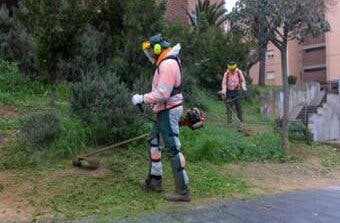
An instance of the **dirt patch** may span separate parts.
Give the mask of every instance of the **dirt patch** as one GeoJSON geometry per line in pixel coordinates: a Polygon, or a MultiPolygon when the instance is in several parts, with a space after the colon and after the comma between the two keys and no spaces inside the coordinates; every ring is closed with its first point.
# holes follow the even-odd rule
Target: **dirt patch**
{"type": "Polygon", "coordinates": [[[52,210],[48,207],[44,206],[44,207],[35,206],[24,198],[26,193],[34,188],[46,188],[51,180],[55,180],[62,179],[69,176],[73,176],[75,180],[81,182],[83,178],[94,176],[104,176],[112,173],[110,170],[103,168],[98,169],[94,171],[90,171],[73,168],[68,168],[66,169],[61,169],[48,171],[44,171],[37,175],[33,176],[31,172],[23,171],[18,172],[12,171],[6,171],[0,172],[0,222],[31,222],[36,219],[47,218],[53,218],[52,210]]]}
{"type": "Polygon", "coordinates": [[[311,163],[295,163],[297,164],[289,163],[283,164],[261,163],[257,163],[241,165],[227,165],[223,168],[222,173],[228,175],[241,176],[245,178],[248,183],[255,186],[259,193],[269,193],[296,190],[304,190],[318,188],[326,186],[335,185],[340,183],[340,171],[332,171],[321,166],[317,160],[314,160],[315,164],[311,163]]]}
{"type": "Polygon", "coordinates": [[[0,192],[0,216],[1,222],[29,222],[33,219],[31,219],[33,208],[31,208],[29,204],[23,199],[23,192],[27,190],[28,184],[23,184],[18,182],[16,176],[8,173],[0,172],[0,180],[3,189],[0,192]]]}
{"type": "Polygon", "coordinates": [[[13,118],[18,116],[19,114],[19,113],[14,107],[6,105],[0,104],[0,117],[7,118],[13,118]]]}

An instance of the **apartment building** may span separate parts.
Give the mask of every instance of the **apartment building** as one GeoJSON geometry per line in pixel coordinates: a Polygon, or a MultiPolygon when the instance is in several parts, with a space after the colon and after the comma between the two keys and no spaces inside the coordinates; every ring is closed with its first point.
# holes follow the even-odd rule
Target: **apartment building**
{"type": "MultiPolygon", "coordinates": [[[[319,81],[323,87],[330,86],[330,83],[336,83],[340,78],[340,0],[330,0],[326,1],[327,7],[327,12],[326,16],[331,28],[331,30],[325,34],[317,38],[307,38],[304,42],[299,44],[297,41],[290,41],[288,47],[288,69],[289,75],[293,75],[297,77],[299,83],[303,83],[309,81],[319,81]]],[[[269,44],[267,49],[266,76],[266,84],[271,85],[282,85],[281,57],[280,52],[273,44],[269,44]]],[[[259,66],[258,64],[252,68],[250,72],[251,77],[254,79],[254,83],[258,83],[259,66]]]]}
{"type": "MultiPolygon", "coordinates": [[[[167,8],[165,15],[166,20],[169,21],[178,21],[184,24],[189,24],[189,19],[187,16],[186,11],[190,12],[191,14],[195,9],[196,4],[197,6],[198,0],[168,0],[166,4],[166,8],[167,8]]],[[[222,2],[224,0],[210,0],[210,3],[213,4],[222,2]]]]}

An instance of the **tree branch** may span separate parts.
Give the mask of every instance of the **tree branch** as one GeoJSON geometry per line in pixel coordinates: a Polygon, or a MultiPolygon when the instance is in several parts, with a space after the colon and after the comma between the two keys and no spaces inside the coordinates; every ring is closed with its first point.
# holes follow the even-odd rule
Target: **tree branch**
{"type": "Polygon", "coordinates": [[[276,38],[270,37],[270,41],[281,51],[283,50],[283,45],[284,45],[283,41],[281,41],[276,38]]]}
{"type": "Polygon", "coordinates": [[[284,37],[283,34],[279,32],[277,28],[275,28],[274,32],[279,35],[282,39],[283,41],[284,37]]]}

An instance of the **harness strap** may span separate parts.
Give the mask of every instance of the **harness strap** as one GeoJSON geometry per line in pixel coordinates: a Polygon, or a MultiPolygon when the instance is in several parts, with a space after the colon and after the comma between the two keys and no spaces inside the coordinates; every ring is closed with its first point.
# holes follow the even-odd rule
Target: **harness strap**
{"type": "Polygon", "coordinates": [[[171,97],[178,94],[182,93],[183,74],[183,72],[181,62],[180,62],[178,57],[176,56],[170,56],[166,57],[162,60],[161,61],[157,67],[157,72],[159,75],[159,67],[163,61],[164,62],[166,60],[172,59],[176,61],[177,62],[180,69],[181,79],[181,83],[178,87],[174,87],[170,95],[170,97],[171,97]]]}
{"type": "MultiPolygon", "coordinates": [[[[158,66],[157,67],[157,72],[159,75],[159,68],[162,62],[165,62],[163,61],[171,59],[176,61],[180,69],[181,81],[180,85],[177,87],[174,86],[174,87],[171,93],[170,92],[170,97],[174,96],[178,94],[181,94],[182,92],[183,74],[183,69],[180,61],[178,57],[176,56],[168,56],[161,60],[158,66]]],[[[181,106],[183,104],[180,104],[170,108],[171,109],[181,106]]],[[[166,109],[166,106],[167,102],[164,102],[164,106],[166,109]]]]}
{"type": "MultiPolygon", "coordinates": [[[[237,71],[238,79],[239,79],[239,83],[235,89],[238,90],[240,90],[241,84],[240,85],[241,78],[239,69],[235,70],[237,71]]],[[[228,86],[229,78],[229,74],[230,70],[228,70],[227,76],[226,79],[227,91],[228,93],[228,86]]]]}

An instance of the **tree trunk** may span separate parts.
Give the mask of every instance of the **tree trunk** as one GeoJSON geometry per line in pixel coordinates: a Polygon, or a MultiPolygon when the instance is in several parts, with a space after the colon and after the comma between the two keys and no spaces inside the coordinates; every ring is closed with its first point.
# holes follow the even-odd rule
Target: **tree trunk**
{"type": "Polygon", "coordinates": [[[51,98],[50,105],[53,111],[56,111],[56,81],[53,81],[52,85],[51,86],[51,98]]]}
{"type": "Polygon", "coordinates": [[[287,41],[284,41],[284,42],[281,53],[282,67],[282,77],[283,85],[284,99],[282,123],[282,134],[281,132],[283,146],[286,151],[290,150],[289,149],[289,135],[288,131],[289,111],[289,88],[288,79],[287,60],[287,41]]]}
{"type": "Polygon", "coordinates": [[[266,81],[266,46],[260,46],[259,49],[259,60],[260,64],[259,69],[259,85],[261,86],[265,86],[266,84],[265,79],[266,81]]]}

